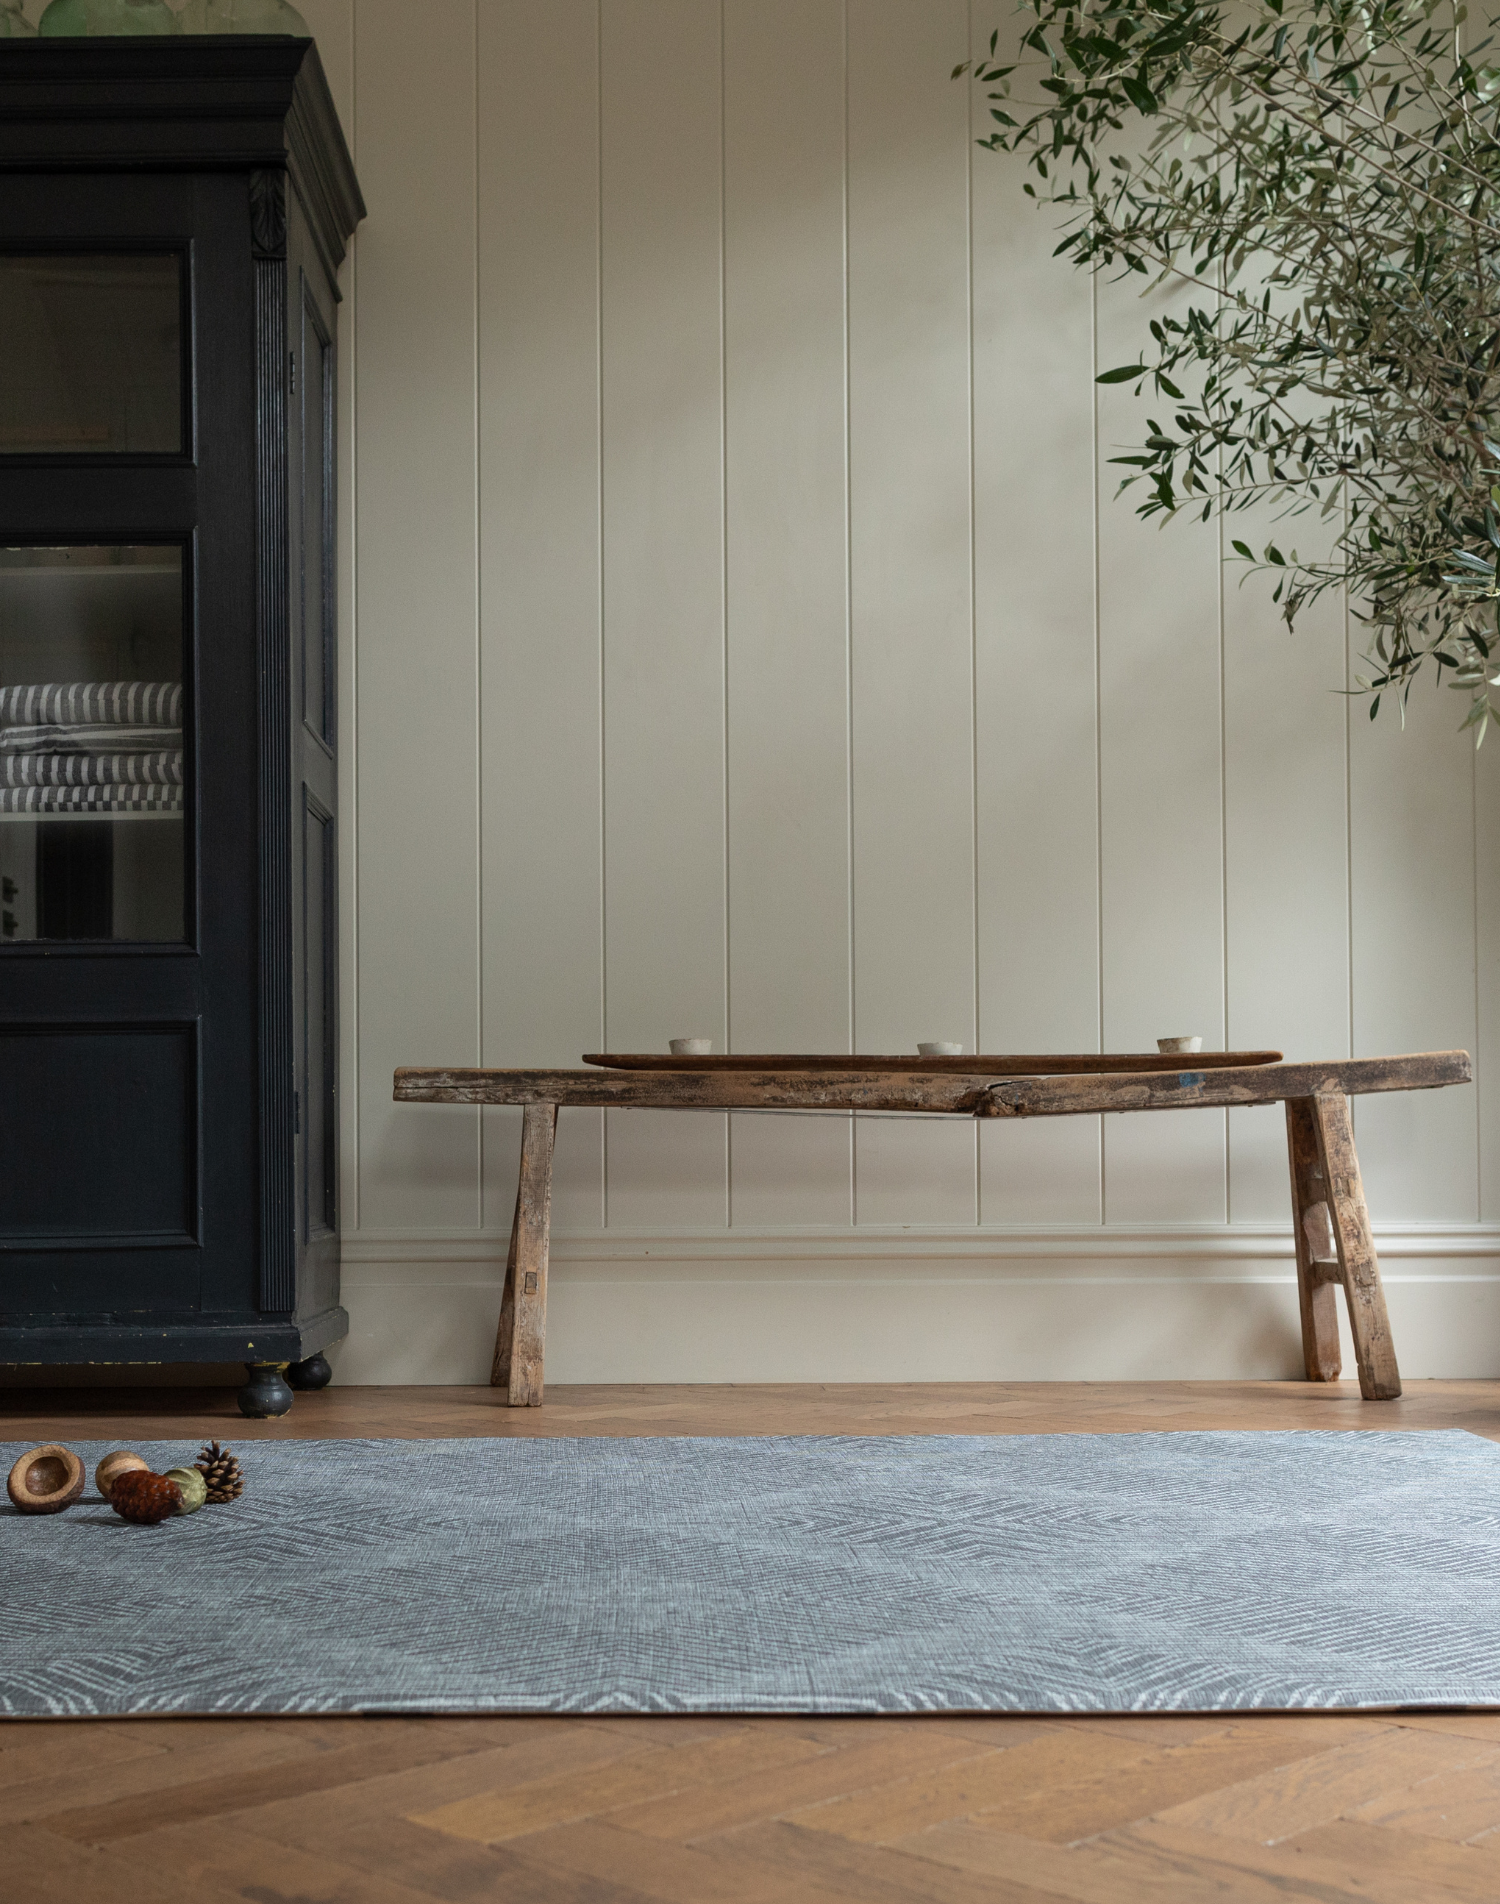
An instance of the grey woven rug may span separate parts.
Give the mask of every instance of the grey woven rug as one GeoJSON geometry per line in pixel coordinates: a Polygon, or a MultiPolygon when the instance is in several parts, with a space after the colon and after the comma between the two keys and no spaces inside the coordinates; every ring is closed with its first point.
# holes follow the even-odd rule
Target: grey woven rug
{"type": "MultiPolygon", "coordinates": [[[[16,1715],[339,1712],[1082,1712],[1500,1704],[1500,1447],[1461,1432],[1284,1432],[968,1438],[758,1438],[241,1442],[248,1483],[241,1501],[149,1530],[124,1524],[92,1494],[57,1517],[22,1517],[0,1502],[0,1712],[16,1715]]],[[[158,1468],[192,1458],[190,1443],[138,1444],[158,1468]]],[[[75,1444],[92,1466],[108,1444],[75,1444]]]]}

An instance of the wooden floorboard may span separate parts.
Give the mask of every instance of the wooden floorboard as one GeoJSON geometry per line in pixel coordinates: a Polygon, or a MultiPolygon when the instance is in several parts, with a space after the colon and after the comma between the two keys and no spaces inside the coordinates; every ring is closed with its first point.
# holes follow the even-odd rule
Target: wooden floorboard
{"type": "MultiPolygon", "coordinates": [[[[1500,1712],[1418,1714],[817,1718],[346,1718],[18,1722],[0,1726],[0,1894],[7,1904],[221,1904],[410,1904],[495,1898],[510,1904],[1265,1904],[1290,1898],[1391,1904],[1500,1899],[1500,1712]]],[[[1460,1428],[1500,1440],[1500,1383],[1413,1383],[1397,1403],[1363,1404],[1353,1383],[845,1385],[555,1388],[541,1410],[510,1410],[490,1388],[341,1389],[301,1397],[282,1422],[241,1422],[230,1390],[0,1390],[5,1439],[27,1441],[536,1435],[1074,1433],[1201,1429],[1460,1428]]]]}
{"type": "Polygon", "coordinates": [[[1462,1429],[1500,1440],[1500,1382],[1413,1382],[1397,1401],[1364,1403],[1353,1380],[1329,1384],[1298,1382],[841,1384],[549,1386],[542,1408],[510,1408],[501,1392],[487,1386],[333,1388],[297,1397],[291,1413],[278,1421],[246,1422],[238,1413],[232,1389],[0,1389],[0,1434],[9,1439],[191,1438],[200,1432],[234,1440],[339,1437],[650,1435],[1105,1433],[1181,1429],[1462,1429]]]}

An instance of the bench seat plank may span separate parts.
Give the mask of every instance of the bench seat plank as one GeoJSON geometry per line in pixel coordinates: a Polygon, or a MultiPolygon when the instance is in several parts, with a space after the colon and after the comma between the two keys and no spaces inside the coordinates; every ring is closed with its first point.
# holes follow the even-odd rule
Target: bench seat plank
{"type": "Polygon", "coordinates": [[[1467,1052],[1453,1051],[1357,1060],[1283,1064],[1239,1070],[1205,1071],[1183,1069],[1180,1073],[1108,1077],[1058,1077],[994,1084],[976,1114],[1003,1118],[1247,1105],[1333,1093],[1352,1095],[1434,1088],[1471,1082],[1473,1069],[1467,1052]]]}
{"type": "Polygon", "coordinates": [[[396,1071],[394,1095],[397,1101],[518,1105],[546,1101],[565,1106],[697,1109],[866,1110],[932,1111],[975,1114],[994,1075],[936,1075],[837,1071],[791,1074],[723,1072],[630,1072],[606,1069],[505,1071],[474,1069],[396,1071]]]}
{"type": "Polygon", "coordinates": [[[593,1107],[933,1112],[1009,1118],[1269,1103],[1334,1091],[1348,1095],[1431,1088],[1470,1082],[1473,1075],[1468,1053],[1457,1051],[1380,1058],[1110,1075],[997,1079],[995,1074],[849,1071],[798,1072],[445,1069],[402,1068],[395,1073],[396,1101],[521,1105],[537,1103],[593,1107]]]}

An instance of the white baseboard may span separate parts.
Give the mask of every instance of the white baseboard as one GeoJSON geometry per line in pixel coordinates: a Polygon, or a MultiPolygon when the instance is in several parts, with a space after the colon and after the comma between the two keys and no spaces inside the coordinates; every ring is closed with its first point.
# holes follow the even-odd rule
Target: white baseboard
{"type": "MultiPolygon", "coordinates": [[[[1106,1264],[1134,1258],[1292,1261],[1295,1252],[1288,1224],[1115,1225],[1106,1227],[928,1228],[914,1226],[636,1231],[625,1229],[553,1232],[551,1264],[730,1263],[758,1261],[789,1263],[1064,1260],[1106,1264]]],[[[430,1263],[504,1265],[509,1232],[429,1229],[420,1231],[366,1230],[346,1234],[341,1247],[345,1270],[430,1263]]],[[[1488,1257],[1500,1265],[1500,1224],[1431,1224],[1376,1227],[1375,1236],[1380,1259],[1488,1257]]]]}
{"type": "MultiPolygon", "coordinates": [[[[1223,1379],[1293,1377],[1301,1372],[1292,1241],[1285,1225],[1182,1225],[1099,1229],[573,1232],[552,1239],[547,1372],[553,1382],[1223,1379]]],[[[487,1380],[508,1236],[497,1233],[361,1231],[343,1239],[343,1289],[352,1332],[335,1356],[341,1382],[470,1382],[487,1380]]],[[[1500,1225],[1407,1225],[1376,1229],[1398,1355],[1409,1378],[1500,1376],[1500,1225]]]]}

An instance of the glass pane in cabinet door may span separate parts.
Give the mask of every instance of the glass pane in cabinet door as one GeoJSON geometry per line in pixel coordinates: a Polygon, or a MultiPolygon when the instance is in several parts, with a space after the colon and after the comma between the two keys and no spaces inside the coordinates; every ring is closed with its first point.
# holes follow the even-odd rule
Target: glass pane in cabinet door
{"type": "Polygon", "coordinates": [[[183,448],[182,261],[178,253],[0,255],[0,454],[179,453],[183,448]]]}
{"type": "Polygon", "coordinates": [[[182,941],[185,936],[185,797],[182,552],[176,545],[0,547],[0,941],[182,941]]]}

